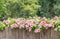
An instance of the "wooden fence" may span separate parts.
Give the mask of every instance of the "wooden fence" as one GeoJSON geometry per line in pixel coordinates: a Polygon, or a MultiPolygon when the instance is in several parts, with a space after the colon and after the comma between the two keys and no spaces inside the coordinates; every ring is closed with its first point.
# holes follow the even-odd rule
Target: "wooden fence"
{"type": "Polygon", "coordinates": [[[29,32],[27,31],[16,29],[18,30],[13,30],[9,28],[6,29],[2,31],[0,31],[0,39],[59,39],[58,36],[59,33],[54,31],[54,30],[51,29],[50,31],[50,29],[40,33],[29,32]]]}

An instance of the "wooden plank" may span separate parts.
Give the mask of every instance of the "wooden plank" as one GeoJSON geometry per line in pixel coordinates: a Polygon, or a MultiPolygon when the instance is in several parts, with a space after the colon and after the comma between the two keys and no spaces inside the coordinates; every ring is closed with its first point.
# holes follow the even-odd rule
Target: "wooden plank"
{"type": "Polygon", "coordinates": [[[58,32],[57,33],[57,39],[60,39],[60,31],[58,32]]]}
{"type": "MultiPolygon", "coordinates": [[[[33,39],[40,39],[40,33],[33,33],[33,39]]],[[[31,35],[31,37],[32,37],[32,36],[31,35]]]]}
{"type": "Polygon", "coordinates": [[[6,39],[13,39],[14,35],[13,37],[12,32],[10,28],[7,28],[6,31],[6,39]]]}
{"type": "Polygon", "coordinates": [[[23,39],[23,30],[20,30],[19,28],[18,33],[18,39],[23,39]]]}
{"type": "Polygon", "coordinates": [[[14,36],[16,36],[15,32],[16,33],[15,31],[9,28],[6,30],[6,39],[15,39],[16,37],[14,36]]]}
{"type": "Polygon", "coordinates": [[[18,29],[17,30],[13,30],[9,28],[5,29],[7,30],[1,31],[0,32],[0,39],[59,39],[58,36],[59,34],[60,36],[60,32],[55,32],[53,29],[49,30],[51,29],[38,33],[31,32],[18,29]]]}
{"type": "MultiPolygon", "coordinates": [[[[12,39],[16,39],[17,38],[16,34],[16,30],[11,30],[12,32],[11,33],[12,39]]],[[[18,34],[18,33],[17,32],[17,34],[18,34]]]]}
{"type": "Polygon", "coordinates": [[[40,39],[51,39],[51,35],[49,34],[51,34],[51,30],[50,29],[48,30],[42,31],[40,34],[40,39]]]}
{"type": "Polygon", "coordinates": [[[26,31],[23,31],[23,39],[30,39],[30,32],[26,31]]]}
{"type": "Polygon", "coordinates": [[[46,38],[47,36],[47,34],[45,30],[44,32],[41,32],[40,35],[40,39],[48,39],[46,38]]]}
{"type": "Polygon", "coordinates": [[[57,38],[53,36],[56,35],[54,33],[54,29],[51,29],[51,39],[57,38]]]}
{"type": "Polygon", "coordinates": [[[23,39],[40,39],[40,34],[38,33],[30,32],[26,31],[22,34],[24,34],[23,37],[23,39]]]}
{"type": "Polygon", "coordinates": [[[0,31],[0,39],[2,39],[3,35],[2,36],[3,32],[2,34],[3,31],[0,31]]]}
{"type": "Polygon", "coordinates": [[[44,35],[43,36],[43,32],[40,32],[40,39],[43,39],[44,35]]]}
{"type": "Polygon", "coordinates": [[[51,29],[51,39],[59,39],[59,35],[58,37],[59,34],[60,33],[53,30],[55,29],[51,29]]]}
{"type": "Polygon", "coordinates": [[[45,31],[44,34],[44,39],[51,39],[51,35],[49,34],[51,34],[51,30],[49,29],[45,31]]]}
{"type": "Polygon", "coordinates": [[[59,37],[60,33],[60,32],[54,32],[54,39],[60,39],[59,37]]]}
{"type": "Polygon", "coordinates": [[[2,32],[2,39],[6,39],[6,30],[5,30],[3,31],[2,32]]]}
{"type": "Polygon", "coordinates": [[[15,30],[15,39],[20,39],[18,38],[19,34],[18,36],[19,32],[18,34],[19,30],[18,32],[19,29],[15,30]]]}

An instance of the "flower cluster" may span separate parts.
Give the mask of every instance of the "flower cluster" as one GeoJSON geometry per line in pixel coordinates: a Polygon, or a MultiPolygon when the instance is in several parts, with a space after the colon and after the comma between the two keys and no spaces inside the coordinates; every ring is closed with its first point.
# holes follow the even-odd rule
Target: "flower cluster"
{"type": "Polygon", "coordinates": [[[41,32],[42,31],[49,28],[54,28],[54,24],[50,22],[51,21],[44,17],[44,18],[39,18],[38,16],[37,18],[29,18],[29,19],[25,19],[25,18],[13,18],[13,19],[8,19],[3,21],[5,23],[5,25],[9,26],[9,27],[11,27],[11,29],[17,29],[18,28],[18,29],[23,29],[26,30],[30,32],[30,31],[34,31],[35,33],[41,32]],[[48,20],[48,21],[47,20],[48,20]]]}
{"type": "Polygon", "coordinates": [[[46,30],[50,28],[54,28],[54,30],[56,30],[60,31],[60,17],[56,17],[58,16],[55,17],[52,19],[44,17],[42,18],[38,17],[28,18],[27,19],[23,18],[12,18],[5,20],[2,22],[0,22],[1,26],[0,27],[1,29],[5,29],[5,26],[8,27],[10,27],[12,29],[23,29],[30,32],[33,31],[36,33],[38,33],[44,30],[46,30]],[[3,25],[4,27],[2,27],[3,25]],[[2,24],[1,25],[1,23],[2,23],[2,24]]]}

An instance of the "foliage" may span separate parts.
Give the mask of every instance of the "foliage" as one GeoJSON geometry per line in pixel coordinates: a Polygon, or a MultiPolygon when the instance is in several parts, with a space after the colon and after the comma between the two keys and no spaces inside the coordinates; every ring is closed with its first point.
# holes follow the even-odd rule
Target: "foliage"
{"type": "Polygon", "coordinates": [[[42,17],[48,17],[49,18],[50,17],[51,18],[55,16],[60,16],[60,0],[40,0],[40,2],[39,2],[41,6],[41,10],[39,10],[37,14],[42,17]]]}
{"type": "Polygon", "coordinates": [[[4,5],[4,0],[0,0],[0,20],[1,20],[7,17],[7,13],[4,12],[6,12],[5,3],[4,5]]]}
{"type": "Polygon", "coordinates": [[[13,17],[15,18],[20,17],[25,17],[26,18],[30,16],[36,16],[36,14],[38,10],[41,6],[39,5],[38,0],[0,0],[0,19],[2,20],[10,17],[14,18],[13,17]]]}
{"type": "Polygon", "coordinates": [[[55,0],[56,2],[56,4],[54,6],[55,14],[58,16],[60,16],[60,0],[55,0]]]}
{"type": "Polygon", "coordinates": [[[3,20],[9,18],[9,17],[14,18],[22,17],[27,18],[30,16],[32,17],[35,16],[48,17],[49,18],[50,17],[51,18],[55,16],[60,16],[60,0],[0,0],[0,20],[3,20]]]}
{"type": "Polygon", "coordinates": [[[0,22],[0,30],[4,30],[6,26],[3,22],[0,22]]]}

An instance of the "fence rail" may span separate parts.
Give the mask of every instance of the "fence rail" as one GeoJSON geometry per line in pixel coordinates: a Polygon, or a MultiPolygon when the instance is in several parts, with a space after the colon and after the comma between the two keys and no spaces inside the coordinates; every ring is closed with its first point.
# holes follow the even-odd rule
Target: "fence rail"
{"type": "Polygon", "coordinates": [[[6,29],[2,31],[0,31],[0,39],[60,39],[58,37],[58,33],[60,32],[55,32],[55,31],[51,29],[44,31],[40,33],[29,32],[27,31],[16,29],[18,30],[13,30],[9,28],[6,29]]]}

